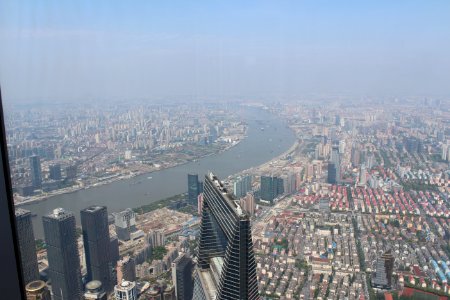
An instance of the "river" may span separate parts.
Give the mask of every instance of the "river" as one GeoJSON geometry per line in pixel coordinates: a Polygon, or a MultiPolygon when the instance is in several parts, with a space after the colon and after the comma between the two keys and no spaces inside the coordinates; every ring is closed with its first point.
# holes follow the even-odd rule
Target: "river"
{"type": "Polygon", "coordinates": [[[116,212],[129,207],[133,208],[179,194],[187,191],[187,173],[197,173],[201,179],[207,171],[211,171],[222,179],[239,172],[266,162],[288,150],[295,142],[295,135],[292,130],[287,127],[285,122],[268,112],[258,108],[243,108],[238,111],[248,125],[247,137],[237,145],[221,153],[205,157],[182,165],[118,181],[100,186],[65,194],[54,196],[38,202],[26,204],[21,206],[38,215],[33,220],[35,238],[43,238],[42,216],[48,213],[55,208],[62,207],[75,213],[78,224],[80,210],[92,205],[104,205],[108,207],[108,212],[116,212]]]}

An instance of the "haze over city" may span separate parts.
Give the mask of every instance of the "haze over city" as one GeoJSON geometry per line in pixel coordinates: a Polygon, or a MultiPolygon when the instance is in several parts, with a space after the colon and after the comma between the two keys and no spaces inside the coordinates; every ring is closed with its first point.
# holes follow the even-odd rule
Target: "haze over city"
{"type": "Polygon", "coordinates": [[[194,1],[20,1],[0,0],[0,143],[3,171],[0,175],[0,228],[2,277],[0,288],[1,299],[55,300],[357,300],[450,299],[450,1],[194,1]],[[6,248],[11,248],[11,257],[5,258],[6,248]],[[4,291],[17,293],[9,298],[4,291]]]}
{"type": "Polygon", "coordinates": [[[359,98],[366,96],[404,96],[441,97],[450,95],[450,61],[447,54],[450,50],[450,3],[445,1],[247,1],[243,4],[238,1],[196,1],[192,3],[184,1],[97,1],[27,2],[3,0],[0,5],[0,75],[5,103],[20,102],[82,102],[95,100],[108,101],[138,99],[153,101],[164,99],[178,100],[182,98],[190,101],[244,99],[283,100],[308,96],[343,95],[359,98]]]}

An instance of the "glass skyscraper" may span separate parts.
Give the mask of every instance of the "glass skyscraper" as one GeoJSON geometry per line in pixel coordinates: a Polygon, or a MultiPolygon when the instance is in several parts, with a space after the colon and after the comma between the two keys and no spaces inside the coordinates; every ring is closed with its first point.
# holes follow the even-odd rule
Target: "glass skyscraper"
{"type": "Polygon", "coordinates": [[[114,286],[112,279],[112,263],[110,257],[110,241],[108,219],[107,208],[104,206],[92,206],[85,209],[80,212],[86,261],[87,273],[87,281],[97,280],[101,282],[104,289],[108,292],[112,291],[114,286]]]}
{"type": "Polygon", "coordinates": [[[198,198],[197,198],[200,193],[200,186],[197,174],[188,174],[188,203],[196,207],[197,207],[198,202],[198,198]]]}
{"type": "Polygon", "coordinates": [[[39,279],[39,275],[37,258],[36,253],[36,248],[30,211],[19,208],[18,207],[15,211],[16,222],[20,252],[21,257],[24,282],[26,284],[39,279]]]}
{"type": "Polygon", "coordinates": [[[249,216],[241,208],[238,201],[228,192],[216,176],[211,173],[205,176],[204,187],[204,196],[199,244],[197,256],[198,264],[194,276],[194,299],[210,299],[214,298],[222,300],[251,299],[259,299],[254,255],[249,216]]]}
{"type": "Polygon", "coordinates": [[[81,297],[81,274],[76,231],[75,218],[74,214],[61,208],[57,208],[43,218],[44,231],[47,248],[47,253],[49,265],[48,272],[51,280],[53,300],[79,300],[81,297]]]}

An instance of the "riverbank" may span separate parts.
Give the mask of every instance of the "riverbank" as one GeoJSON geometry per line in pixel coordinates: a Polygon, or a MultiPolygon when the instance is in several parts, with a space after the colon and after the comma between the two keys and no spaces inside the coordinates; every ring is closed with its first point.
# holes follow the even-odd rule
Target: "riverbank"
{"type": "Polygon", "coordinates": [[[248,125],[246,137],[237,144],[227,150],[215,155],[211,155],[182,165],[127,179],[117,181],[107,184],[51,197],[44,201],[38,201],[31,203],[23,204],[23,208],[31,211],[36,217],[32,218],[35,237],[43,237],[42,217],[57,207],[61,207],[74,213],[78,224],[80,224],[79,211],[92,205],[107,206],[109,212],[118,212],[128,208],[136,208],[187,192],[187,174],[198,174],[202,176],[210,171],[214,172],[220,178],[224,179],[231,175],[265,163],[286,153],[286,150],[291,148],[297,139],[295,134],[282,119],[268,112],[258,109],[246,108],[240,112],[248,125]],[[263,122],[265,129],[260,130],[263,122]]]}
{"type": "Polygon", "coordinates": [[[204,158],[222,153],[229,150],[234,147],[235,147],[247,138],[247,127],[246,132],[242,135],[241,139],[235,141],[221,150],[196,157],[186,161],[180,163],[169,165],[147,172],[136,172],[132,174],[118,174],[113,178],[93,183],[89,185],[85,186],[75,186],[64,189],[57,190],[53,192],[43,195],[35,196],[30,199],[28,199],[21,201],[15,201],[14,205],[18,207],[25,205],[48,200],[54,197],[62,195],[74,193],[78,191],[99,187],[110,184],[116,182],[129,179],[140,176],[149,175],[156,172],[173,168],[188,164],[204,158]]]}

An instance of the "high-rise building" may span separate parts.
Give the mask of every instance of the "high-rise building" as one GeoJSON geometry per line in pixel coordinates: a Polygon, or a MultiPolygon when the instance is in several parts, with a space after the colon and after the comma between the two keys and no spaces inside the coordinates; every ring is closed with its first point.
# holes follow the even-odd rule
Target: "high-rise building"
{"type": "Polygon", "coordinates": [[[193,295],[193,263],[191,259],[188,254],[183,253],[175,259],[172,263],[172,279],[175,289],[176,299],[181,300],[191,300],[193,295]]]}
{"type": "Polygon", "coordinates": [[[336,176],[337,171],[336,168],[335,164],[329,161],[327,169],[328,173],[327,178],[327,182],[331,184],[335,184],[337,183],[336,176]]]}
{"type": "Polygon", "coordinates": [[[377,259],[375,276],[372,281],[372,285],[377,288],[386,289],[390,289],[392,286],[392,277],[395,259],[390,250],[387,250],[381,257],[377,259]]]}
{"type": "MultiPolygon", "coordinates": [[[[333,146],[332,148],[330,161],[332,164],[332,168],[334,165],[334,170],[331,172],[335,174],[335,182],[328,182],[331,183],[335,183],[339,184],[341,181],[341,164],[340,160],[339,147],[337,146],[333,146]]],[[[329,172],[330,170],[330,163],[329,165],[329,172]]]]}
{"type": "Polygon", "coordinates": [[[66,179],[68,180],[72,180],[76,178],[77,174],[77,166],[75,165],[70,165],[72,166],[68,166],[65,168],[66,174],[66,179]]]}
{"type": "Polygon", "coordinates": [[[136,279],[136,272],[135,267],[136,265],[134,259],[129,256],[126,256],[117,262],[117,282],[120,283],[123,281],[135,281],[136,279]]]}
{"type": "Polygon", "coordinates": [[[40,280],[36,280],[28,283],[25,288],[26,294],[26,299],[29,300],[51,300],[51,295],[49,290],[45,282],[40,280]]]}
{"type": "Polygon", "coordinates": [[[188,203],[196,207],[198,206],[198,200],[197,198],[200,193],[200,188],[199,184],[198,175],[196,174],[188,174],[188,203]]]}
{"type": "Polygon", "coordinates": [[[367,174],[365,164],[362,164],[360,168],[359,179],[359,185],[361,186],[365,186],[367,182],[367,174]]]}
{"type": "Polygon", "coordinates": [[[24,283],[27,284],[32,281],[38,280],[39,278],[38,262],[37,261],[35,241],[34,237],[33,228],[30,211],[21,208],[17,208],[15,212],[17,231],[18,240],[23,272],[24,283]]]}
{"type": "Polygon", "coordinates": [[[205,176],[204,187],[204,197],[198,250],[197,257],[198,263],[194,277],[194,286],[193,299],[210,299],[214,297],[221,300],[249,299],[247,300],[259,299],[255,259],[254,259],[250,220],[249,215],[243,211],[238,202],[225,188],[216,176],[211,173],[205,176]]]}
{"type": "Polygon", "coordinates": [[[353,167],[357,167],[359,165],[360,161],[360,151],[357,146],[354,145],[351,150],[351,162],[353,167]]]}
{"type": "Polygon", "coordinates": [[[255,198],[253,194],[252,193],[248,193],[248,194],[240,199],[240,204],[243,209],[250,215],[248,216],[254,216],[256,207],[255,202],[255,198]]]}
{"type": "Polygon", "coordinates": [[[261,200],[273,203],[273,200],[278,196],[284,193],[284,180],[281,178],[277,177],[265,176],[261,176],[260,191],[260,196],[261,200]]]}
{"type": "Polygon", "coordinates": [[[245,196],[252,188],[252,175],[248,175],[243,177],[238,177],[234,183],[233,184],[233,192],[235,197],[239,198],[245,196]]]}
{"type": "Polygon", "coordinates": [[[123,281],[114,287],[115,295],[115,300],[137,300],[138,294],[137,295],[137,290],[135,282],[131,281],[123,281]]]}
{"type": "Polygon", "coordinates": [[[137,230],[136,227],[136,220],[135,222],[136,215],[131,208],[127,208],[127,209],[118,213],[114,213],[116,230],[117,235],[120,240],[126,241],[130,240],[131,234],[137,230]]]}
{"type": "Polygon", "coordinates": [[[43,217],[44,232],[47,248],[47,254],[49,266],[48,273],[52,283],[52,292],[54,300],[79,300],[81,297],[81,274],[76,231],[76,224],[74,214],[61,208],[57,208],[51,213],[43,217]]]}
{"type": "Polygon", "coordinates": [[[54,164],[56,165],[51,165],[49,168],[49,178],[53,180],[61,180],[62,178],[61,169],[61,165],[59,164],[54,164]]]}
{"type": "Polygon", "coordinates": [[[110,257],[110,242],[107,207],[103,206],[92,206],[85,209],[81,210],[80,214],[81,220],[85,253],[87,272],[87,281],[97,280],[101,282],[104,289],[109,292],[113,290],[112,270],[113,266],[110,257]]]}
{"type": "Polygon", "coordinates": [[[93,280],[93,281],[88,282],[85,287],[86,287],[86,290],[84,294],[84,299],[87,300],[107,300],[107,295],[103,288],[102,284],[101,282],[97,280],[93,280]]]}
{"type": "Polygon", "coordinates": [[[35,188],[41,188],[42,186],[42,173],[41,168],[40,157],[36,155],[34,155],[29,158],[30,160],[30,169],[32,185],[35,188]]]}

